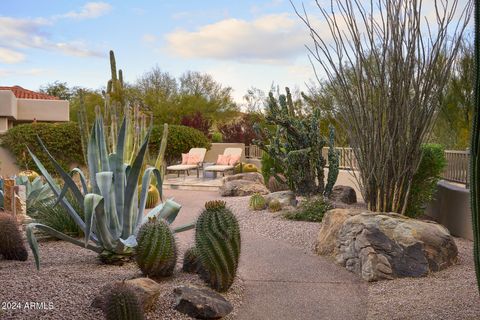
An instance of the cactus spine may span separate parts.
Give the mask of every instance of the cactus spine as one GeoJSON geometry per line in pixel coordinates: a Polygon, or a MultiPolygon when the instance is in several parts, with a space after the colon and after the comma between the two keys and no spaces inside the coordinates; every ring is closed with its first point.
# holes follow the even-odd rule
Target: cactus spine
{"type": "Polygon", "coordinates": [[[479,174],[480,168],[480,88],[480,10],[478,0],[475,3],[475,11],[474,15],[475,19],[475,59],[474,102],[474,108],[471,143],[470,150],[470,192],[472,219],[474,242],[474,259],[478,289],[480,293],[480,178],[479,174]]]}
{"type": "Polygon", "coordinates": [[[4,213],[0,213],[0,254],[4,256],[2,257],[7,260],[13,260],[26,261],[28,257],[28,253],[25,247],[22,239],[21,234],[18,228],[17,222],[14,217],[8,214],[4,213]]]}
{"type": "Polygon", "coordinates": [[[214,289],[221,292],[228,290],[232,284],[236,275],[240,255],[241,241],[239,226],[238,221],[230,210],[225,207],[216,207],[207,203],[206,208],[200,215],[197,221],[195,239],[195,245],[202,268],[205,270],[205,279],[210,286],[214,289]]]}
{"type": "Polygon", "coordinates": [[[164,220],[158,219],[151,219],[140,228],[137,238],[138,245],[136,249],[136,261],[138,266],[145,275],[155,277],[164,277],[171,276],[174,270],[177,258],[177,252],[175,240],[173,233],[169,226],[164,220]]]}
{"type": "Polygon", "coordinates": [[[265,209],[266,205],[266,201],[264,197],[260,194],[258,193],[256,193],[252,195],[250,199],[250,208],[257,211],[257,210],[261,210],[265,209]]]}
{"type": "Polygon", "coordinates": [[[111,290],[107,295],[105,301],[105,314],[107,320],[136,320],[145,319],[144,312],[138,298],[132,288],[125,284],[126,283],[122,283],[114,286],[111,290]]]}

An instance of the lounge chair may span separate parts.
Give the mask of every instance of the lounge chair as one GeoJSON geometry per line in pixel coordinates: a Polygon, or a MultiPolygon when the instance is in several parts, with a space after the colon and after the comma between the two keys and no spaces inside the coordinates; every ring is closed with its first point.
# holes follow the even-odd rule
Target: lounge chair
{"type": "Polygon", "coordinates": [[[222,172],[223,176],[225,176],[225,172],[232,170],[233,171],[236,165],[240,162],[243,150],[243,148],[225,148],[223,155],[219,155],[219,157],[216,164],[211,166],[205,167],[204,170],[205,171],[222,172]]]}
{"type": "Polygon", "coordinates": [[[168,174],[168,171],[176,171],[178,176],[180,176],[180,172],[184,171],[186,175],[189,175],[189,170],[191,170],[196,169],[197,173],[197,179],[199,176],[199,170],[201,167],[203,163],[205,156],[206,152],[206,148],[192,148],[188,153],[188,157],[195,156],[197,157],[193,163],[189,163],[188,158],[186,162],[187,163],[185,163],[169,166],[166,169],[168,174]]]}

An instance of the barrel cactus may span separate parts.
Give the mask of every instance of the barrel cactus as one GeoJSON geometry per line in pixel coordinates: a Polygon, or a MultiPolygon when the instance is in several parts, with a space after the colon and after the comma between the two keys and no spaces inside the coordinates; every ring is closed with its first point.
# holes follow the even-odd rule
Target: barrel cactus
{"type": "MultiPolygon", "coordinates": [[[[150,184],[148,189],[146,203],[145,208],[148,209],[154,208],[160,201],[160,194],[158,190],[155,185],[150,184]]],[[[139,196],[141,193],[141,188],[139,188],[139,196]]]]}
{"type": "Polygon", "coordinates": [[[259,193],[255,193],[255,194],[251,196],[250,201],[250,208],[256,211],[265,209],[266,205],[266,201],[264,197],[260,194],[259,193]]]}
{"type": "Polygon", "coordinates": [[[190,247],[192,248],[187,249],[184,254],[183,265],[182,270],[185,272],[191,273],[195,273],[199,270],[200,264],[199,258],[198,257],[198,253],[195,247],[190,247]]]}
{"type": "Polygon", "coordinates": [[[239,163],[241,164],[237,164],[234,169],[234,173],[239,173],[243,172],[244,173],[253,172],[257,172],[259,171],[257,167],[254,164],[250,163],[239,163]]]}
{"type": "Polygon", "coordinates": [[[206,282],[214,289],[221,292],[227,291],[232,284],[236,275],[237,271],[240,254],[241,242],[240,231],[238,222],[233,213],[226,207],[207,208],[211,206],[207,203],[206,208],[199,216],[196,226],[195,243],[195,247],[204,272],[206,282]]]}
{"type": "Polygon", "coordinates": [[[26,261],[28,257],[28,253],[23,242],[21,234],[18,228],[18,224],[14,217],[8,214],[4,213],[0,213],[0,254],[7,260],[13,260],[26,261]]]}
{"type": "Polygon", "coordinates": [[[176,264],[177,256],[177,252],[175,240],[173,233],[169,226],[164,220],[155,218],[151,219],[140,228],[137,238],[138,245],[136,248],[136,261],[138,266],[145,275],[153,277],[164,277],[172,275],[176,264]]]}
{"type": "Polygon", "coordinates": [[[108,293],[105,300],[105,314],[107,320],[134,320],[145,319],[144,312],[141,305],[139,300],[133,289],[124,283],[122,283],[114,286],[108,293]]]}
{"type": "Polygon", "coordinates": [[[205,203],[205,209],[213,210],[214,209],[221,209],[226,208],[226,202],[222,200],[213,200],[205,203]]]}
{"type": "Polygon", "coordinates": [[[39,174],[36,172],[32,170],[25,170],[20,172],[19,171],[18,176],[25,177],[27,177],[30,182],[34,182],[32,181],[35,180],[35,178],[39,177],[39,174]]]}
{"type": "Polygon", "coordinates": [[[270,212],[277,212],[281,210],[282,208],[280,201],[278,199],[274,199],[269,202],[268,208],[270,212]]]}

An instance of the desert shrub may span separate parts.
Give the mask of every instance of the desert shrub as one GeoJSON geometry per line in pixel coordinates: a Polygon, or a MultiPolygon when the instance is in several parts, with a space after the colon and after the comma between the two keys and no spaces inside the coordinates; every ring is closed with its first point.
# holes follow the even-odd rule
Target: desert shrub
{"type": "MultiPolygon", "coordinates": [[[[38,201],[28,210],[30,215],[35,221],[46,225],[65,234],[76,237],[83,234],[80,228],[70,216],[65,208],[60,204],[54,205],[57,199],[49,199],[45,201],[38,201]]],[[[80,215],[83,220],[83,210],[74,196],[69,191],[66,195],[67,200],[80,215]]]]}
{"type": "Polygon", "coordinates": [[[407,216],[412,217],[417,217],[423,213],[427,205],[433,198],[436,191],[438,182],[441,174],[446,165],[446,161],[444,153],[444,148],[438,144],[424,144],[422,147],[422,158],[418,169],[413,177],[406,213],[407,216]]]}
{"type": "Polygon", "coordinates": [[[321,222],[325,213],[332,208],[330,204],[324,200],[322,196],[307,198],[301,202],[298,208],[294,211],[289,212],[284,215],[284,217],[290,220],[306,221],[313,222],[321,222]]]}
{"type": "Polygon", "coordinates": [[[196,129],[200,131],[207,137],[209,137],[209,131],[212,124],[211,120],[205,118],[201,112],[197,111],[195,114],[191,115],[184,115],[181,120],[180,124],[184,126],[190,127],[196,129]]]}
{"type": "MultiPolygon", "coordinates": [[[[210,143],[206,136],[203,133],[196,129],[180,125],[170,125],[168,130],[167,148],[165,154],[166,163],[172,163],[181,158],[181,154],[187,152],[192,148],[196,147],[210,149],[210,143]]],[[[157,154],[160,144],[163,130],[163,126],[154,126],[150,137],[149,148],[152,154],[157,154]]]]}
{"type": "Polygon", "coordinates": [[[213,132],[211,136],[211,141],[214,143],[219,143],[223,142],[223,137],[222,133],[218,132],[213,132]]]}
{"type": "Polygon", "coordinates": [[[235,121],[218,125],[218,129],[223,137],[223,142],[232,143],[243,143],[246,145],[252,144],[252,141],[257,138],[257,136],[253,128],[255,123],[262,122],[263,120],[260,115],[254,114],[245,114],[240,118],[235,121]]]}
{"type": "Polygon", "coordinates": [[[75,122],[69,122],[65,123],[41,123],[21,124],[10,129],[1,137],[1,145],[9,150],[14,156],[19,167],[23,169],[30,169],[39,171],[28,153],[26,146],[28,146],[44,165],[48,171],[55,171],[45,152],[43,152],[36,138],[37,134],[40,137],[52,155],[59,163],[63,168],[68,169],[70,164],[74,163],[83,164],[83,160],[80,137],[78,126],[75,122]]]}

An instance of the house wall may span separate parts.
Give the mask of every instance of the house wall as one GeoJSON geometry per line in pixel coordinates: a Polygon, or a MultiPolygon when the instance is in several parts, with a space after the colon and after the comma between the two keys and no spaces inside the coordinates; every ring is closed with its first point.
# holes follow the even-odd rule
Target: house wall
{"type": "Polygon", "coordinates": [[[16,118],[17,114],[17,110],[16,105],[17,100],[12,91],[8,90],[0,90],[0,117],[15,118],[16,118]]]}
{"type": "Polygon", "coordinates": [[[62,122],[69,121],[69,102],[65,100],[52,100],[30,99],[17,99],[18,103],[18,110],[16,120],[21,121],[32,121],[35,119],[39,121],[62,122]]]}
{"type": "Polygon", "coordinates": [[[467,189],[463,186],[450,183],[443,181],[439,181],[437,191],[435,196],[435,200],[428,205],[425,214],[434,220],[443,225],[448,229],[453,236],[461,237],[466,239],[473,240],[472,222],[471,218],[470,201],[470,196],[469,189],[467,189]]]}

